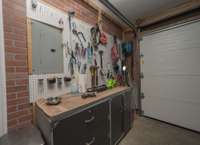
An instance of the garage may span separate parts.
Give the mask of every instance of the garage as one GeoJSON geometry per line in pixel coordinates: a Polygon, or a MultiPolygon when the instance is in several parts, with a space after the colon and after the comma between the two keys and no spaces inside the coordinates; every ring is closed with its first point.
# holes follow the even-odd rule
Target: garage
{"type": "Polygon", "coordinates": [[[0,0],[0,145],[200,145],[200,23],[200,0],[0,0]]]}

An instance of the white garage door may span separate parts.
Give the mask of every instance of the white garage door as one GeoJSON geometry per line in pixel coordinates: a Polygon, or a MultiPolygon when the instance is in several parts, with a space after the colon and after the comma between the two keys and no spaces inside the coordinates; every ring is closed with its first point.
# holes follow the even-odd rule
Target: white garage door
{"type": "Polygon", "coordinates": [[[140,44],[141,52],[144,56],[141,60],[141,71],[145,75],[141,82],[141,90],[144,94],[145,98],[142,101],[142,110],[144,111],[144,115],[147,116],[164,121],[177,125],[188,128],[193,130],[200,131],[200,22],[192,22],[194,23],[187,24],[156,33],[144,36],[140,44]]]}

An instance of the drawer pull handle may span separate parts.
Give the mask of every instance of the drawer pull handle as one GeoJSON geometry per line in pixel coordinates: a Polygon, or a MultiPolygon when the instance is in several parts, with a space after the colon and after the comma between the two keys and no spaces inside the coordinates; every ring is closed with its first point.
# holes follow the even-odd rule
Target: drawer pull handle
{"type": "Polygon", "coordinates": [[[90,123],[91,122],[96,118],[93,116],[92,115],[91,119],[87,120],[85,120],[85,123],[90,123]]]}
{"type": "Polygon", "coordinates": [[[95,141],[95,137],[93,137],[91,141],[89,143],[85,143],[85,145],[92,145],[95,141]]]}

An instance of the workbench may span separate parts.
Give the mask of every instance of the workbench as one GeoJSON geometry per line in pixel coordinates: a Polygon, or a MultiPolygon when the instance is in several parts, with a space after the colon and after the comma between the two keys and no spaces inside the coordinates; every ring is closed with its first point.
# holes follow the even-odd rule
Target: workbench
{"type": "Polygon", "coordinates": [[[113,145],[121,140],[126,133],[130,130],[133,119],[131,116],[131,101],[132,97],[130,94],[131,88],[127,87],[118,87],[98,93],[95,97],[84,99],[79,95],[67,94],[61,96],[62,100],[60,104],[55,106],[51,106],[47,105],[45,99],[41,99],[37,101],[36,106],[36,118],[38,126],[42,133],[45,138],[48,145],[73,145],[94,144],[113,145]]]}

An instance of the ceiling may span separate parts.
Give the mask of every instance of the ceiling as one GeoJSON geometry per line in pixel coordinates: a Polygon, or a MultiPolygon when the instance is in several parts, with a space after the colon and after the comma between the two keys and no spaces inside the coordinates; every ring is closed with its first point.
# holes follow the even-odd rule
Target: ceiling
{"type": "Polygon", "coordinates": [[[189,0],[109,0],[110,3],[114,6],[127,18],[133,23],[139,18],[141,18],[147,16],[153,15],[163,10],[174,7],[187,1],[189,0]]]}

